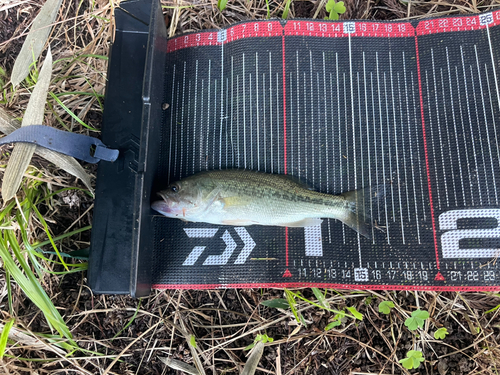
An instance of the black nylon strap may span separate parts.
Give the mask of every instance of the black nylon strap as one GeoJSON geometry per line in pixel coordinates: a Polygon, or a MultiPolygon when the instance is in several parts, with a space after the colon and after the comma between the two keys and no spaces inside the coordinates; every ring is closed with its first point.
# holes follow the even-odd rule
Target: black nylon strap
{"type": "Polygon", "coordinates": [[[33,144],[85,161],[91,163],[96,163],[102,160],[114,162],[118,157],[120,151],[107,148],[99,139],[85,135],[59,130],[55,128],[43,125],[31,125],[19,128],[7,136],[0,139],[0,145],[20,142],[33,144]],[[95,146],[94,150],[91,149],[95,146]]]}

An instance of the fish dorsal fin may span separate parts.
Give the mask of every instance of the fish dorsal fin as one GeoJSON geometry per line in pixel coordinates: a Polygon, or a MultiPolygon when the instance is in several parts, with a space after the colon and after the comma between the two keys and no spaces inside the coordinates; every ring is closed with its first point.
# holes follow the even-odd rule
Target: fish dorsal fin
{"type": "Polygon", "coordinates": [[[323,221],[322,219],[318,218],[305,218],[305,219],[295,222],[288,223],[284,223],[280,224],[280,226],[291,227],[308,227],[320,225],[323,221]]]}

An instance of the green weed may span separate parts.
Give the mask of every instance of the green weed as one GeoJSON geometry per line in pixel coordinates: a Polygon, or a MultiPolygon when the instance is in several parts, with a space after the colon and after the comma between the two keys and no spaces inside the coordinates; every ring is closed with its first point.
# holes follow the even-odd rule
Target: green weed
{"type": "Polygon", "coordinates": [[[429,318],[429,312],[425,311],[419,309],[417,310],[412,312],[411,317],[407,318],[405,321],[405,326],[407,326],[409,330],[413,331],[417,329],[418,328],[423,328],[423,327],[425,320],[429,318]]]}
{"type": "Polygon", "coordinates": [[[329,0],[326,5],[325,7],[330,16],[326,17],[325,18],[325,19],[336,20],[338,20],[340,14],[344,14],[346,11],[343,0],[337,3],[335,0],[329,0]]]}
{"type": "Polygon", "coordinates": [[[418,350],[411,350],[407,352],[407,357],[398,361],[407,369],[415,369],[419,367],[421,362],[424,362],[425,359],[422,352],[418,350]]]}
{"type": "Polygon", "coordinates": [[[270,337],[266,334],[258,334],[255,339],[253,343],[247,346],[244,350],[248,350],[252,349],[260,340],[264,344],[268,342],[271,343],[275,340],[271,337],[270,337]]]}
{"type": "Polygon", "coordinates": [[[391,309],[395,307],[394,303],[391,301],[383,301],[379,304],[378,309],[378,311],[382,313],[387,315],[390,314],[391,309]]]}
{"type": "Polygon", "coordinates": [[[11,329],[14,323],[14,319],[12,318],[5,324],[1,334],[0,337],[0,360],[4,357],[7,344],[8,337],[11,329]]]}
{"type": "Polygon", "coordinates": [[[282,19],[287,19],[288,17],[289,12],[292,1],[293,0],[287,0],[287,1],[284,8],[282,16],[282,19]]]}
{"type": "Polygon", "coordinates": [[[437,339],[444,339],[449,333],[445,327],[440,327],[442,328],[437,329],[435,333],[434,334],[434,338],[437,339]]]}
{"type": "MultiPolygon", "coordinates": [[[[51,262],[55,265],[62,265],[65,269],[57,274],[64,274],[79,271],[83,268],[81,263],[73,264],[65,262],[59,252],[56,244],[56,240],[69,237],[65,235],[53,238],[43,216],[37,206],[43,203],[47,198],[44,193],[41,181],[31,180],[24,189],[25,197],[20,201],[11,201],[0,213],[0,254],[6,274],[9,308],[12,314],[13,309],[11,279],[15,281],[24,293],[42,312],[51,330],[57,331],[59,336],[38,334],[45,337],[48,341],[70,351],[78,350],[78,345],[72,340],[72,335],[65,322],[42,286],[43,278],[46,271],[45,262],[51,262]],[[42,243],[30,242],[29,229],[29,222],[31,217],[35,217],[41,223],[48,241],[42,243]],[[49,245],[58,256],[56,260],[50,260],[39,253],[36,249],[43,245],[49,245]]],[[[28,173],[35,174],[39,173],[28,170],[28,173]]]]}
{"type": "Polygon", "coordinates": [[[279,298],[261,302],[264,305],[268,307],[285,309],[290,308],[297,322],[306,326],[305,320],[297,309],[297,299],[301,300],[307,303],[317,307],[334,313],[333,321],[326,326],[325,331],[341,324],[341,319],[348,317],[357,320],[363,320],[363,315],[353,306],[349,307],[340,311],[331,308],[326,298],[326,289],[324,294],[317,288],[311,288],[317,300],[317,302],[312,301],[304,297],[298,292],[293,292],[287,289],[284,289],[286,299],[279,298]]]}
{"type": "Polygon", "coordinates": [[[228,0],[218,0],[217,6],[218,8],[221,12],[224,11],[227,5],[228,0]]]}

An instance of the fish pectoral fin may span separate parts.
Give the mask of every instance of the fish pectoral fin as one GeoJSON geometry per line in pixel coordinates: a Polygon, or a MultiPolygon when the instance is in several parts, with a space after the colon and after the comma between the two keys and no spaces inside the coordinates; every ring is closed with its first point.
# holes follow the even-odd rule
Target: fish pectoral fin
{"type": "Polygon", "coordinates": [[[247,199],[236,196],[230,196],[232,197],[219,198],[219,199],[223,204],[225,209],[226,208],[239,207],[247,205],[250,201],[247,199]]]}
{"type": "Polygon", "coordinates": [[[284,223],[280,224],[280,226],[291,227],[307,227],[320,225],[323,221],[322,219],[318,218],[305,218],[305,219],[295,222],[288,223],[284,223]]]}
{"type": "Polygon", "coordinates": [[[231,219],[227,220],[222,220],[222,224],[224,225],[241,226],[246,226],[256,224],[256,222],[250,220],[242,219],[231,219]]]}

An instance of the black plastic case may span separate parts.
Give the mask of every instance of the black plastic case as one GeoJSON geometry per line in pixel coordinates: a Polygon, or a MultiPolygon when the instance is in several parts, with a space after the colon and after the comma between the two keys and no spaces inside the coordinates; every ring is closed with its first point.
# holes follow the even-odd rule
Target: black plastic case
{"type": "Polygon", "coordinates": [[[108,147],[120,150],[120,158],[115,163],[100,163],[97,173],[97,182],[88,276],[89,285],[95,293],[130,294],[136,297],[148,295],[151,289],[151,262],[153,239],[151,222],[150,195],[153,190],[154,173],[146,173],[157,169],[160,131],[162,118],[162,105],[164,89],[164,74],[166,43],[166,28],[158,0],[131,0],[122,3],[115,13],[116,31],[108,68],[108,80],[105,100],[106,104],[102,128],[102,140],[108,147]]]}

